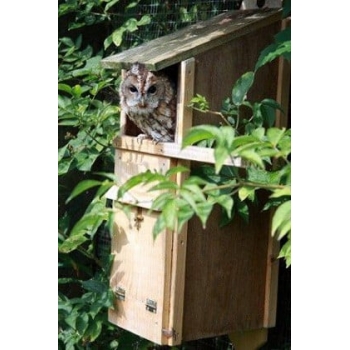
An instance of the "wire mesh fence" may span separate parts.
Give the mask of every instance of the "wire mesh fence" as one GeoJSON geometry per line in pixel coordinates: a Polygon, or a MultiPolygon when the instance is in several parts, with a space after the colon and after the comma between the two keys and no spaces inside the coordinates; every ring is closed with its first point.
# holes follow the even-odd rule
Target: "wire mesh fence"
{"type": "Polygon", "coordinates": [[[242,0],[211,0],[207,1],[195,0],[188,0],[166,1],[151,0],[140,2],[131,6],[126,5],[125,10],[123,14],[118,14],[116,25],[121,25],[130,18],[135,18],[139,20],[145,15],[149,16],[150,24],[140,27],[136,32],[128,32],[123,39],[125,43],[133,43],[156,38],[168,34],[186,26],[195,23],[199,21],[208,19],[219,14],[232,10],[239,10],[242,4],[242,0]]]}

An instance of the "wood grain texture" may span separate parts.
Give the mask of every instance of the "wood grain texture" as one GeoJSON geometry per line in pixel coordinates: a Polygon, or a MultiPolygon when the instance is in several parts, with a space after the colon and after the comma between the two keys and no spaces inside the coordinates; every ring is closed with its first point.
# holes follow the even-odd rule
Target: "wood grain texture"
{"type": "MultiPolygon", "coordinates": [[[[123,184],[133,176],[149,170],[164,173],[176,164],[176,160],[171,158],[152,154],[148,154],[127,150],[116,149],[115,154],[115,174],[117,178],[117,187],[123,184]]],[[[120,202],[137,205],[143,208],[150,208],[154,199],[163,192],[159,191],[147,191],[157,183],[152,183],[148,185],[140,185],[136,186],[127,192],[120,200],[120,202]]]]}
{"type": "Polygon", "coordinates": [[[208,220],[207,226],[204,230],[199,220],[195,218],[190,221],[188,227],[188,233],[186,267],[184,323],[183,340],[191,340],[220,335],[232,332],[259,328],[263,328],[265,294],[267,243],[270,234],[267,215],[254,210],[251,214],[251,224],[246,224],[238,217],[229,225],[218,230],[218,224],[220,220],[220,209],[216,208],[208,220]]]}
{"type": "MultiPolygon", "coordinates": [[[[110,310],[110,321],[159,344],[176,345],[184,341],[267,327],[272,324],[275,310],[277,271],[270,263],[275,249],[270,238],[270,214],[252,207],[250,224],[246,224],[238,217],[228,226],[219,229],[220,209],[215,207],[204,230],[198,218],[192,218],[179,235],[169,232],[163,233],[153,242],[151,231],[158,213],[148,216],[143,208],[138,208],[144,218],[138,229],[121,214],[116,217],[113,248],[116,253],[111,280],[113,286],[121,285],[132,291],[130,300],[118,301],[117,306],[120,314],[110,310]],[[144,298],[158,298],[161,315],[145,312],[144,298]]],[[[280,30],[280,11],[237,12],[223,15],[192,28],[184,38],[183,33],[153,41],[120,56],[103,60],[108,68],[127,67],[131,60],[139,60],[142,52],[142,62],[152,69],[174,68],[178,77],[178,122],[175,143],[155,143],[149,140],[137,141],[134,133],[125,126],[123,134],[115,139],[116,155],[116,172],[122,182],[130,176],[144,170],[156,168],[165,170],[175,165],[191,163],[192,169],[201,162],[214,164],[213,150],[194,146],[181,149],[181,141],[185,132],[191,125],[210,124],[220,125],[221,121],[216,116],[195,112],[191,114],[185,103],[192,95],[198,93],[207,97],[212,110],[220,110],[222,101],[231,94],[233,83],[246,71],[253,70],[260,51],[273,41],[273,35],[280,30]]],[[[260,69],[247,98],[252,101],[275,97],[277,92],[278,64],[274,62],[260,69]]],[[[244,165],[240,160],[228,160],[226,164],[244,165]]],[[[181,173],[176,180],[178,184],[185,179],[181,173]]],[[[145,190],[139,188],[139,194],[145,196],[145,190]]]]}
{"type": "MultiPolygon", "coordinates": [[[[134,151],[140,153],[157,155],[172,158],[187,160],[191,160],[201,162],[205,162],[213,164],[215,163],[214,153],[213,149],[195,146],[189,146],[183,149],[182,148],[181,144],[175,143],[163,143],[161,142],[156,144],[152,141],[146,139],[139,142],[136,137],[128,136],[117,136],[114,141],[114,145],[116,149],[134,151]]],[[[229,158],[223,163],[226,165],[234,165],[238,167],[244,167],[244,164],[240,158],[229,158]]]]}
{"type": "Polygon", "coordinates": [[[192,127],[192,122],[193,110],[189,106],[190,102],[194,95],[195,64],[195,58],[191,58],[182,62],[181,63],[179,72],[177,94],[178,98],[177,109],[177,122],[175,138],[175,143],[181,144],[185,135],[189,128],[192,127]]]}
{"type": "MultiPolygon", "coordinates": [[[[182,341],[184,305],[185,274],[186,268],[187,236],[187,229],[188,225],[186,222],[180,231],[175,230],[173,240],[172,259],[172,263],[169,308],[169,325],[167,331],[172,334],[168,341],[168,345],[174,345],[181,344],[182,341]]],[[[193,110],[187,106],[192,98],[194,91],[195,60],[191,58],[180,63],[180,67],[178,81],[178,86],[177,125],[175,137],[175,141],[179,144],[182,142],[184,135],[188,128],[192,126],[192,118],[193,110]]],[[[188,176],[188,173],[178,173],[176,176],[176,184],[181,185],[188,176]]],[[[177,159],[177,166],[183,166],[190,167],[190,162],[186,160],[177,159]]]]}
{"type": "Polygon", "coordinates": [[[258,10],[230,11],[212,18],[206,21],[199,22],[195,24],[171,34],[164,36],[118,54],[106,58],[101,61],[101,65],[105,68],[118,69],[125,68],[129,68],[132,63],[141,62],[145,64],[148,69],[157,71],[190,58],[214,48],[264,27],[272,23],[281,18],[281,10],[270,9],[258,10]]]}
{"type": "Polygon", "coordinates": [[[110,283],[112,289],[121,288],[125,290],[125,300],[116,300],[115,310],[109,310],[109,321],[121,327],[159,344],[168,342],[161,329],[168,325],[171,264],[172,234],[165,232],[161,234],[154,240],[151,233],[158,214],[146,214],[147,210],[141,210],[135,207],[132,211],[131,221],[122,211],[116,210],[114,222],[114,234],[112,240],[112,252],[115,256],[111,272],[110,283]],[[157,302],[156,312],[151,312],[146,309],[147,298],[157,302]],[[138,229],[133,219],[141,214],[143,218],[138,229]]]}

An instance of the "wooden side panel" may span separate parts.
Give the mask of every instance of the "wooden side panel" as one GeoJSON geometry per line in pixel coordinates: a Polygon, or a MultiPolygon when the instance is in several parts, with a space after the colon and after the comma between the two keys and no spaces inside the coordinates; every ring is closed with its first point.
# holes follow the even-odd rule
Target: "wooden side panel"
{"type": "MultiPolygon", "coordinates": [[[[281,20],[259,29],[219,47],[208,51],[195,57],[196,61],[195,92],[206,97],[209,103],[211,110],[220,111],[224,100],[231,95],[233,86],[237,79],[245,72],[254,70],[256,62],[262,49],[273,42],[273,36],[280,30],[281,24],[281,20]]],[[[248,94],[248,99],[252,101],[262,100],[264,98],[275,98],[277,93],[278,62],[275,61],[259,69],[256,75],[254,83],[248,94]]],[[[218,124],[223,121],[216,115],[205,114],[194,111],[193,125],[208,124],[218,124]]]]}
{"type": "Polygon", "coordinates": [[[114,229],[114,235],[112,241],[112,252],[115,256],[110,279],[111,288],[117,293],[116,310],[109,310],[109,321],[142,337],[159,344],[167,342],[167,338],[162,334],[162,329],[167,327],[168,323],[169,309],[171,265],[172,234],[168,232],[163,232],[154,241],[151,233],[158,214],[146,214],[147,210],[135,207],[132,211],[131,221],[122,211],[116,211],[114,229]],[[151,308],[156,302],[156,309],[151,308]]]}
{"type": "MultiPolygon", "coordinates": [[[[276,323],[277,303],[278,283],[279,261],[277,257],[279,253],[280,245],[276,238],[270,236],[268,242],[268,249],[266,263],[267,269],[266,276],[265,299],[264,324],[263,324],[265,328],[274,327],[276,323]]],[[[270,224],[272,219],[272,214],[270,217],[270,224]]]]}
{"type": "Polygon", "coordinates": [[[207,228],[203,229],[198,219],[193,219],[189,222],[188,231],[185,292],[184,329],[183,338],[187,340],[199,339],[242,330],[262,328],[265,308],[264,302],[265,292],[267,244],[269,237],[269,218],[268,213],[259,213],[256,209],[251,212],[251,221],[248,225],[238,217],[229,225],[218,230],[221,213],[218,207],[208,219],[207,228]]]}
{"type": "MultiPolygon", "coordinates": [[[[250,215],[250,223],[246,224],[238,217],[229,225],[219,229],[220,210],[216,209],[208,220],[207,229],[203,229],[198,219],[193,219],[189,222],[188,231],[186,269],[184,323],[183,340],[198,339],[232,332],[263,328],[274,322],[269,313],[275,300],[270,305],[268,293],[273,290],[265,283],[276,283],[276,269],[271,269],[270,214],[252,208],[250,215]]],[[[244,73],[253,69],[262,49],[273,41],[273,35],[279,31],[282,22],[278,21],[230,42],[223,46],[196,56],[195,92],[207,97],[211,110],[220,110],[224,99],[230,96],[234,82],[244,73]]],[[[257,101],[266,98],[277,98],[278,61],[264,67],[257,73],[254,85],[248,94],[248,100],[257,101]]],[[[194,125],[222,123],[217,116],[194,112],[194,125]]]]}

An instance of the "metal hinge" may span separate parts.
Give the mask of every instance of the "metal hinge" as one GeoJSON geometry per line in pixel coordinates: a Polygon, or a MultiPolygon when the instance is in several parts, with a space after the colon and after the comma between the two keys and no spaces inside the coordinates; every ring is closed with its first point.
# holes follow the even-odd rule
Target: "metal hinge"
{"type": "Polygon", "coordinates": [[[152,313],[156,313],[157,309],[157,302],[153,300],[149,299],[147,299],[146,302],[146,310],[152,312],[152,313]]]}
{"type": "Polygon", "coordinates": [[[125,295],[126,293],[124,288],[120,287],[116,287],[115,292],[114,290],[114,294],[115,294],[117,299],[123,301],[125,300],[125,295]]]}

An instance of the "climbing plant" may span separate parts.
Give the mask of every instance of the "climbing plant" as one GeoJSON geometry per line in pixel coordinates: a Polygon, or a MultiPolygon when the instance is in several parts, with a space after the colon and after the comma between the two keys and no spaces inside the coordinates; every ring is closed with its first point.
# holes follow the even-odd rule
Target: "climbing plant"
{"type": "MultiPolygon", "coordinates": [[[[102,58],[124,50],[160,35],[166,34],[183,26],[219,13],[220,4],[229,2],[211,1],[210,9],[206,3],[195,2],[190,6],[167,7],[153,1],[95,0],[59,0],[58,7],[59,27],[58,50],[58,105],[59,139],[58,160],[59,210],[58,245],[59,249],[58,342],[59,349],[147,349],[154,347],[151,343],[110,324],[107,319],[107,309],[113,306],[114,295],[109,288],[109,271],[111,263],[108,241],[113,215],[110,204],[103,194],[116,182],[113,174],[114,160],[113,139],[118,132],[120,112],[117,92],[120,81],[120,73],[102,69],[99,62],[102,58]],[[138,14],[139,6],[148,6],[152,11],[138,14]]],[[[289,59],[290,45],[286,32],[276,37],[276,42],[263,52],[254,71],[244,74],[233,88],[232,95],[224,102],[222,111],[216,111],[228,122],[221,127],[207,126],[192,128],[185,139],[183,146],[200,143],[215,147],[216,167],[204,167],[192,174],[182,186],[167,196],[161,196],[154,203],[154,209],[163,206],[163,212],[154,229],[155,237],[166,227],[173,227],[177,223],[181,225],[196,214],[204,226],[215,203],[223,208],[223,225],[234,218],[235,213],[248,217],[247,202],[254,200],[257,191],[266,190],[270,192],[270,197],[264,208],[276,207],[273,233],[280,238],[287,237],[287,242],[280,252],[290,263],[290,130],[277,129],[273,127],[274,110],[280,108],[276,102],[269,99],[251,103],[246,97],[253,82],[256,69],[281,55],[289,59]],[[239,176],[236,168],[222,165],[224,157],[239,156],[248,163],[246,176],[239,176]],[[250,118],[240,120],[240,110],[243,106],[250,108],[252,113],[250,118]]],[[[171,173],[160,174],[149,171],[127,182],[120,190],[119,195],[137,183],[157,181],[153,189],[175,187],[169,181],[171,173]]],[[[191,106],[205,113],[211,113],[204,96],[196,96],[191,106]]],[[[184,168],[175,168],[171,172],[190,171],[184,168]]]]}

